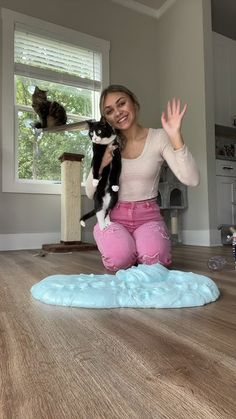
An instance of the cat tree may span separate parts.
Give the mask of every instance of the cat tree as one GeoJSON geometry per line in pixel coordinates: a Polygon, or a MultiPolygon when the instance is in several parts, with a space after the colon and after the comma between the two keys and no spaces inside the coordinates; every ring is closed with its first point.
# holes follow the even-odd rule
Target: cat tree
{"type": "MultiPolygon", "coordinates": [[[[42,247],[43,250],[49,252],[64,252],[77,251],[92,250],[97,248],[95,244],[85,243],[81,241],[81,227],[79,222],[81,215],[81,162],[84,157],[82,154],[68,153],[64,153],[58,158],[61,162],[61,238],[60,243],[52,244],[44,244],[42,247]]],[[[77,123],[67,124],[50,128],[43,129],[42,132],[48,132],[69,131],[88,128],[87,122],[79,122],[77,123]]]]}

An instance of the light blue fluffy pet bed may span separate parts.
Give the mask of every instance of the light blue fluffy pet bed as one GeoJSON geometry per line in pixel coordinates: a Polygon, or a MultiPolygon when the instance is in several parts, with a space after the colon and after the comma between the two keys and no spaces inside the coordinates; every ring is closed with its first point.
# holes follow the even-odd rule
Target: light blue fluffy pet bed
{"type": "Polygon", "coordinates": [[[169,270],[160,264],[153,265],[141,265],[125,270],[120,270],[114,275],[105,274],[103,275],[85,274],[71,275],[53,275],[46,278],[34,285],[31,289],[32,296],[36,299],[48,304],[76,307],[91,308],[113,308],[122,307],[145,308],[174,308],[200,306],[214,301],[218,298],[220,294],[219,290],[213,281],[208,277],[192,273],[173,270],[169,270]]]}

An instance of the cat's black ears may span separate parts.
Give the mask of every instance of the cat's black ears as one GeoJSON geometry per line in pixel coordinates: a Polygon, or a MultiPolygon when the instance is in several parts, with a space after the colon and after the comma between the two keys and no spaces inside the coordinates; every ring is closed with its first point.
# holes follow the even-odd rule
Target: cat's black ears
{"type": "Polygon", "coordinates": [[[108,124],[106,125],[108,125],[115,131],[111,124],[108,122],[106,120],[104,116],[103,115],[100,119],[100,122],[104,125],[108,124]]]}
{"type": "Polygon", "coordinates": [[[90,119],[92,120],[88,120],[84,121],[88,124],[88,126],[90,129],[93,123],[94,125],[94,120],[90,119]]]}
{"type": "Polygon", "coordinates": [[[104,117],[103,115],[100,119],[100,122],[104,125],[106,125],[107,122],[105,118],[104,117]]]}
{"type": "Polygon", "coordinates": [[[47,90],[43,90],[41,89],[37,86],[35,86],[35,93],[42,92],[48,93],[47,92],[49,91],[47,90]]]}
{"type": "MultiPolygon", "coordinates": [[[[105,126],[108,124],[110,126],[111,126],[112,129],[114,130],[113,128],[110,123],[107,122],[104,116],[103,115],[100,119],[99,123],[100,123],[105,126]]],[[[87,120],[86,123],[88,124],[89,128],[89,129],[93,127],[94,123],[99,122],[92,120],[87,120]]]]}

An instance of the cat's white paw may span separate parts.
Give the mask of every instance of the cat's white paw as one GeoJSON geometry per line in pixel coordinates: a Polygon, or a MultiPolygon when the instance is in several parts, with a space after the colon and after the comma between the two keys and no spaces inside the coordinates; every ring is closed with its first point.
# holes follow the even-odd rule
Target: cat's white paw
{"type": "Polygon", "coordinates": [[[111,222],[110,220],[106,220],[105,218],[104,222],[100,223],[99,224],[100,229],[101,231],[106,229],[107,228],[108,228],[111,223],[111,222]]]}
{"type": "Polygon", "coordinates": [[[119,186],[117,185],[113,185],[112,188],[113,191],[116,192],[119,190],[119,186]]]}
{"type": "Polygon", "coordinates": [[[93,179],[92,182],[93,186],[96,187],[97,187],[98,183],[99,183],[99,179],[93,179]]]}
{"type": "Polygon", "coordinates": [[[106,225],[105,223],[101,223],[103,224],[99,224],[100,229],[101,231],[105,230],[107,226],[106,225]]]}
{"type": "Polygon", "coordinates": [[[86,225],[86,223],[82,220],[81,219],[80,223],[82,227],[85,227],[86,225]]]}

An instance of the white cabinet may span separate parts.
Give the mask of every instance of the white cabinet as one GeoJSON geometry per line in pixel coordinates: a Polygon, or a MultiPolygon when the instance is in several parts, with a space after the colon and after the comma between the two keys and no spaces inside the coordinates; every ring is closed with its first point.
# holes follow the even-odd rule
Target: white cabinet
{"type": "Polygon", "coordinates": [[[235,225],[236,223],[236,175],[235,177],[236,169],[236,162],[227,161],[221,160],[216,160],[216,175],[217,211],[217,221],[218,225],[223,224],[230,224],[235,225]],[[226,174],[227,176],[223,175],[221,174],[226,174]]]}
{"type": "Polygon", "coordinates": [[[236,161],[222,160],[216,160],[216,175],[219,176],[226,176],[235,177],[236,180],[236,161]]]}
{"type": "Polygon", "coordinates": [[[219,125],[232,126],[232,120],[236,113],[236,41],[221,35],[217,33],[213,32],[213,51],[214,85],[215,107],[215,123],[219,125]]]}

